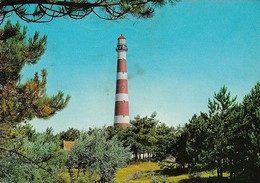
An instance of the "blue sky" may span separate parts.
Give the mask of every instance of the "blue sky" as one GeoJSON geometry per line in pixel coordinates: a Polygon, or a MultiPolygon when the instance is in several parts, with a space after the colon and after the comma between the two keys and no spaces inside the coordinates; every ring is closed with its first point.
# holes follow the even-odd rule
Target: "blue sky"
{"type": "Polygon", "coordinates": [[[46,34],[48,38],[47,50],[37,65],[25,67],[22,72],[24,80],[33,77],[35,71],[39,71],[44,67],[48,72],[47,93],[53,95],[60,90],[72,96],[67,108],[48,120],[34,119],[32,123],[38,131],[42,131],[51,125],[56,133],[71,127],[82,129],[113,125],[116,75],[116,67],[117,57],[115,49],[118,37],[122,32],[126,37],[129,50],[127,54],[129,82],[129,92],[130,120],[137,115],[145,116],[157,111],[157,117],[160,121],[172,126],[182,125],[187,122],[193,114],[197,114],[201,111],[207,111],[207,102],[223,85],[227,86],[233,96],[238,96],[238,102],[242,99],[260,79],[260,2],[256,0],[224,0],[220,1],[214,0],[184,0],[174,6],[168,5],[156,10],[154,18],[148,19],[138,19],[131,17],[118,21],[105,21],[92,16],[77,21],[67,18],[57,19],[47,24],[28,24],[21,21],[21,25],[27,25],[30,36],[36,30],[40,31],[41,35],[46,34]]]}

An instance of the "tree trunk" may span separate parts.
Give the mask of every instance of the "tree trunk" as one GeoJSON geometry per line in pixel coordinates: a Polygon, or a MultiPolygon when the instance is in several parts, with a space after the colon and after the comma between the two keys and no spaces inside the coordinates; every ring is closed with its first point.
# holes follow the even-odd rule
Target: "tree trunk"
{"type": "Polygon", "coordinates": [[[148,153],[148,155],[149,167],[150,169],[150,153],[148,153]]]}
{"type": "Polygon", "coordinates": [[[73,179],[73,173],[71,169],[71,167],[69,167],[68,170],[70,177],[70,182],[73,183],[74,182],[73,179]]]}
{"type": "Polygon", "coordinates": [[[233,179],[233,171],[230,171],[230,178],[229,176],[230,180],[233,179]]]}
{"type": "Polygon", "coordinates": [[[217,176],[219,179],[220,175],[220,171],[218,167],[217,169],[217,176]]]}
{"type": "Polygon", "coordinates": [[[137,150],[134,151],[135,161],[137,161],[138,157],[138,155],[137,150]]]}
{"type": "Polygon", "coordinates": [[[217,162],[217,166],[218,166],[217,170],[218,178],[223,178],[223,171],[222,162],[220,158],[217,162]]]}
{"type": "Polygon", "coordinates": [[[220,177],[222,180],[223,176],[223,169],[224,168],[220,167],[220,177]]]}

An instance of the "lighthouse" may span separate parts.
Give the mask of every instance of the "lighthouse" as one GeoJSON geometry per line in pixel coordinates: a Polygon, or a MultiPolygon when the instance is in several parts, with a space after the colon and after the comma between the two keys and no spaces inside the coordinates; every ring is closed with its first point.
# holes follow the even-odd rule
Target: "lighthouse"
{"type": "Polygon", "coordinates": [[[117,127],[125,128],[129,127],[129,111],[128,90],[127,69],[126,53],[128,49],[127,46],[126,42],[126,38],[121,34],[122,35],[118,38],[117,49],[116,47],[117,55],[117,71],[116,86],[115,107],[114,126],[119,126],[117,127]]]}

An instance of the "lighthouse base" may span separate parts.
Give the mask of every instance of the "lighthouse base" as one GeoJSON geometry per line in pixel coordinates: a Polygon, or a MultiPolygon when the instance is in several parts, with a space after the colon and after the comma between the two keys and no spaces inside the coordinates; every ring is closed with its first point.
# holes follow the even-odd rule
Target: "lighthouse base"
{"type": "Polygon", "coordinates": [[[115,123],[114,126],[117,127],[124,128],[125,129],[129,127],[131,125],[128,123],[115,123]]]}

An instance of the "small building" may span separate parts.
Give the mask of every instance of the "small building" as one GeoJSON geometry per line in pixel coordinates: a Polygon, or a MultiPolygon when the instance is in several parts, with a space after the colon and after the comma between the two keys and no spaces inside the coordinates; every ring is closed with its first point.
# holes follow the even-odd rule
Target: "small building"
{"type": "Polygon", "coordinates": [[[65,141],[64,139],[63,144],[63,149],[67,151],[70,151],[74,145],[74,141],[65,141]]]}

